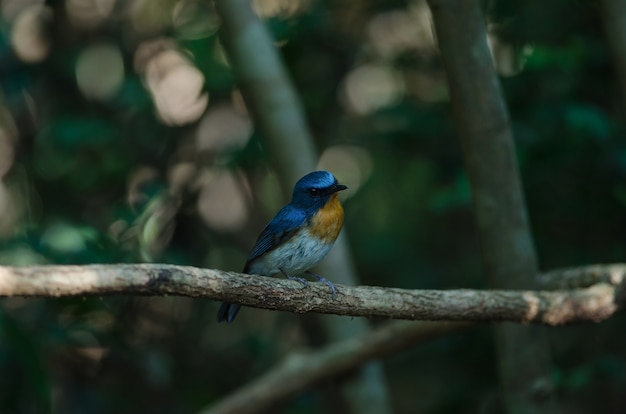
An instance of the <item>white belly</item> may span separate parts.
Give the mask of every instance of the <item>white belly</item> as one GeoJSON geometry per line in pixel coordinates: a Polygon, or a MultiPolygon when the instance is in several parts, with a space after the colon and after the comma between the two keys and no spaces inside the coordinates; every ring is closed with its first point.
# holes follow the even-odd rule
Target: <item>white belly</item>
{"type": "Polygon", "coordinates": [[[271,276],[280,272],[281,268],[290,275],[296,275],[312,268],[323,259],[330,250],[334,243],[322,243],[310,237],[308,231],[302,231],[292,237],[288,242],[258,258],[251,263],[249,269],[249,273],[267,276],[271,276]]]}

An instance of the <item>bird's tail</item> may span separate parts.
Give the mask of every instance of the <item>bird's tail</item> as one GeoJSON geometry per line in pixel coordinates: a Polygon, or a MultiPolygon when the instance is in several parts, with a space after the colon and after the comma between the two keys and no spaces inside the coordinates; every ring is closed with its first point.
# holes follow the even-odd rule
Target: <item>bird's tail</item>
{"type": "Polygon", "coordinates": [[[232,323],[240,309],[242,305],[223,302],[218,310],[217,319],[218,323],[225,321],[228,323],[232,323]]]}

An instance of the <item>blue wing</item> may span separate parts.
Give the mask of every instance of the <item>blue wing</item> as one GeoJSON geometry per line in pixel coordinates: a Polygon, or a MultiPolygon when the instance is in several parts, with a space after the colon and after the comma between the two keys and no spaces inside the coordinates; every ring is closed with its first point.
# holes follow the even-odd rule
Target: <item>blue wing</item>
{"type": "Polygon", "coordinates": [[[277,247],[291,238],[306,221],[306,212],[295,208],[289,204],[281,209],[273,219],[268,223],[259,236],[253,248],[248,257],[244,272],[246,272],[251,262],[257,258],[277,247]]]}

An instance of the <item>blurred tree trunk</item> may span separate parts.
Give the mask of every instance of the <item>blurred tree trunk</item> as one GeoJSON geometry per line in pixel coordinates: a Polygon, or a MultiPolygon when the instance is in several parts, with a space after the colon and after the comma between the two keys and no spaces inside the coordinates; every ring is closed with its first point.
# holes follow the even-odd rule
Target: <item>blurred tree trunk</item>
{"type": "MultiPolygon", "coordinates": [[[[429,0],[437,36],[447,75],[456,130],[461,143],[466,166],[469,174],[485,270],[491,287],[501,289],[533,289],[537,284],[538,267],[516,163],[514,147],[507,111],[488,46],[483,14],[478,0],[429,0]]],[[[556,406],[551,375],[551,360],[546,330],[541,328],[518,326],[506,323],[496,326],[496,341],[501,382],[503,387],[505,408],[508,413],[555,413],[556,406]]]]}
{"type": "MultiPolygon", "coordinates": [[[[289,196],[293,186],[300,177],[316,169],[317,155],[301,104],[271,36],[261,20],[257,17],[252,9],[250,0],[217,0],[216,4],[222,20],[222,40],[237,76],[246,102],[263,134],[263,140],[280,178],[284,194],[289,196]]],[[[371,362],[363,367],[355,379],[344,386],[342,392],[353,413],[391,413],[382,367],[379,362],[371,362]]],[[[341,235],[320,269],[320,273],[339,284],[354,285],[358,284],[345,236],[341,235]]],[[[366,320],[328,316],[322,319],[329,337],[336,342],[365,332],[370,329],[366,320]]]]}
{"type": "Polygon", "coordinates": [[[603,22],[607,39],[611,50],[616,76],[620,84],[621,94],[622,112],[626,111],[626,0],[603,0],[601,2],[603,13],[603,22]]]}

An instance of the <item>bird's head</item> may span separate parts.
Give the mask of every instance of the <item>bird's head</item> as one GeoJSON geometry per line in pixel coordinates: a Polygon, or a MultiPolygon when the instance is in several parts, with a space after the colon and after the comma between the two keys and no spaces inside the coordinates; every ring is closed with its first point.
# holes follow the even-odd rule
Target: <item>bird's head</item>
{"type": "Polygon", "coordinates": [[[294,188],[291,202],[295,207],[302,208],[313,211],[323,207],[328,201],[332,195],[339,191],[347,189],[347,187],[338,183],[337,179],[329,172],[325,171],[315,171],[304,176],[297,182],[294,188]]]}

